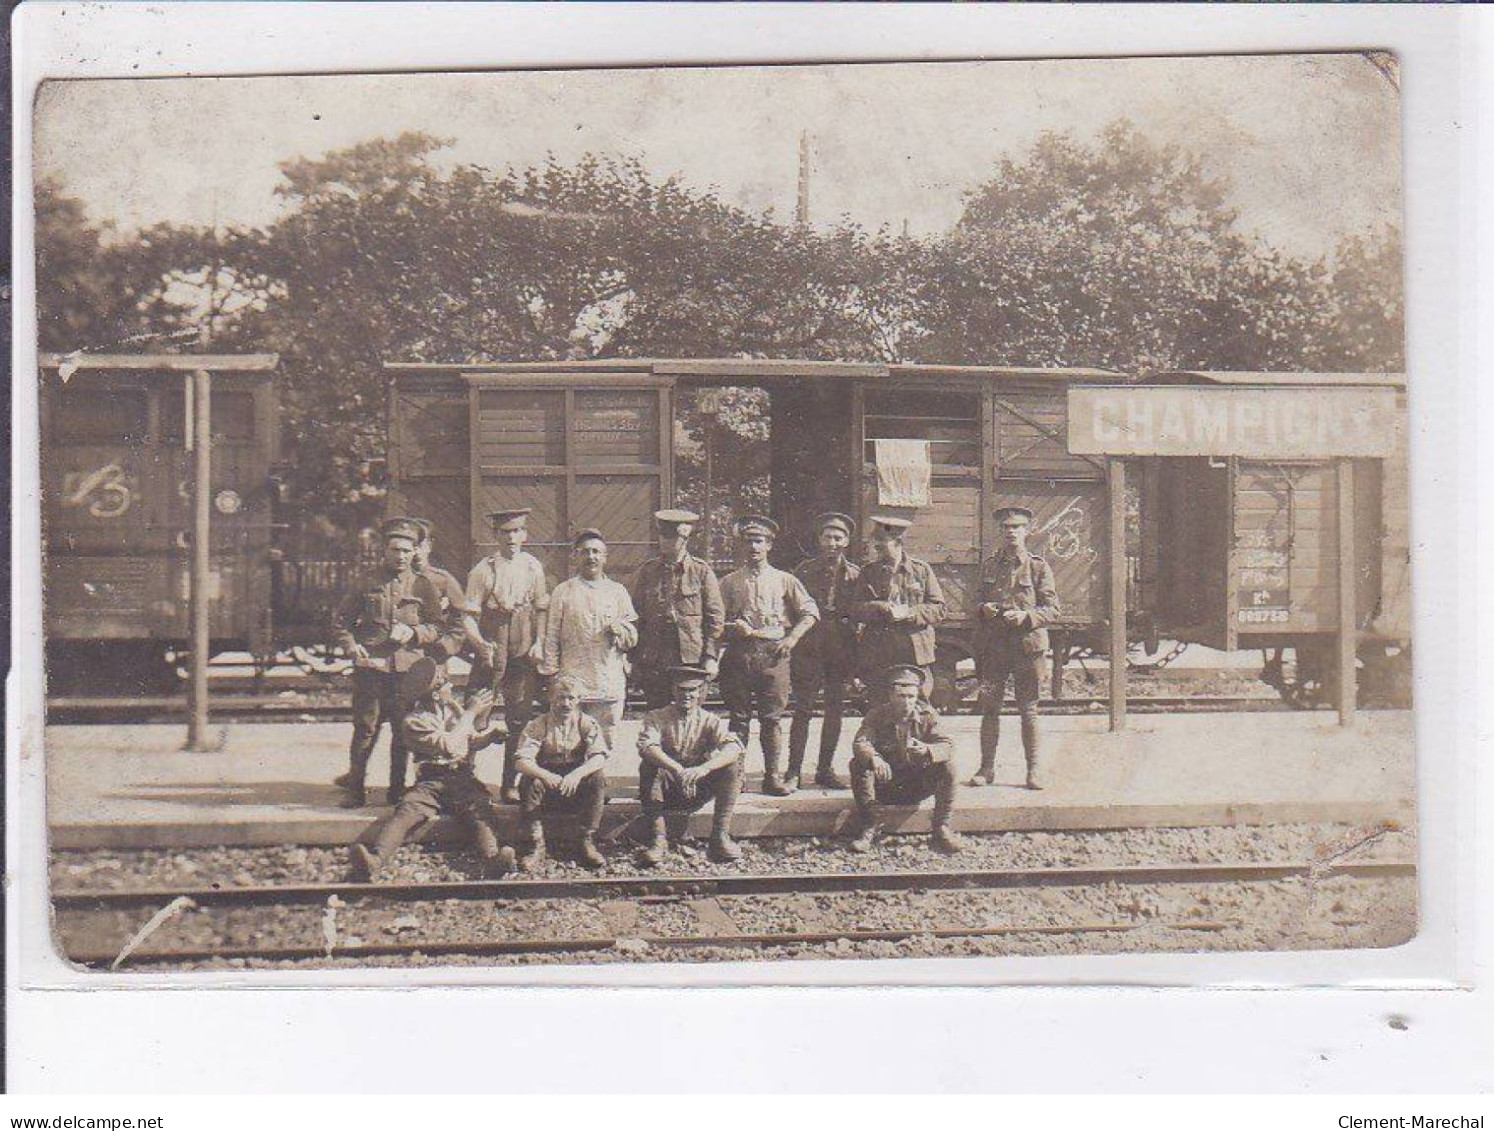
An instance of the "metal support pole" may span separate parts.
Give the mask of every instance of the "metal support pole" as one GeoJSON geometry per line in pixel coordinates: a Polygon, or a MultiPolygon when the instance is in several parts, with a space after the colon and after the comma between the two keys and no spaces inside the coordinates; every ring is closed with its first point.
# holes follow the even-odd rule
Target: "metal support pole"
{"type": "Polygon", "coordinates": [[[1357,657],[1356,570],[1354,516],[1355,509],[1353,460],[1339,457],[1336,461],[1337,483],[1337,531],[1339,556],[1338,565],[1337,708],[1340,726],[1350,726],[1354,722],[1357,694],[1357,657]]]}
{"type": "Polygon", "coordinates": [[[1126,516],[1125,465],[1120,458],[1110,458],[1107,462],[1109,553],[1109,616],[1110,620],[1109,659],[1110,668],[1109,731],[1116,732],[1125,729],[1127,706],[1127,593],[1126,516]]]}
{"type": "Polygon", "coordinates": [[[192,373],[191,424],[190,436],[193,444],[193,520],[190,567],[190,619],[191,623],[189,720],[186,748],[190,751],[208,750],[208,691],[207,674],[210,646],[209,596],[211,487],[211,445],[210,378],[208,370],[197,370],[192,373]]]}

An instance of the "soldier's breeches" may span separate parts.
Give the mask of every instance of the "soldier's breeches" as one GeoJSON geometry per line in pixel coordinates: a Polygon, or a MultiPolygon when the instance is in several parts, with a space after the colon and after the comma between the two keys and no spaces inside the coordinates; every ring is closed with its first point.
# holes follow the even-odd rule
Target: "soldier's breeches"
{"type": "Polygon", "coordinates": [[[886,804],[901,806],[915,805],[932,796],[934,800],[933,823],[937,828],[947,822],[952,811],[956,795],[957,780],[953,761],[948,761],[921,766],[894,765],[892,779],[877,781],[871,760],[855,755],[851,763],[851,788],[863,824],[876,823],[880,817],[880,806],[886,804]]]}
{"type": "Polygon", "coordinates": [[[374,844],[374,851],[381,859],[388,860],[401,845],[412,831],[427,821],[436,819],[440,815],[442,806],[442,791],[437,783],[419,782],[405,795],[379,829],[374,844]]]}
{"type": "Polygon", "coordinates": [[[806,657],[802,662],[796,654],[791,666],[794,707],[790,735],[789,772],[792,777],[800,772],[807,748],[810,723],[813,716],[816,698],[823,693],[823,712],[819,748],[818,770],[823,773],[829,770],[842,733],[845,689],[845,681],[841,664],[818,657],[806,657]]]}
{"type": "Polygon", "coordinates": [[[721,664],[720,683],[732,730],[746,748],[752,717],[758,718],[766,772],[776,775],[781,765],[783,743],[782,718],[787,710],[790,693],[790,665],[787,659],[772,663],[768,661],[764,647],[758,644],[736,645],[729,649],[721,664]]]}
{"type": "Polygon", "coordinates": [[[367,766],[376,743],[381,725],[387,721],[391,731],[391,785],[403,785],[408,757],[400,727],[401,716],[398,705],[396,676],[364,668],[353,670],[351,707],[353,730],[349,751],[349,770],[355,785],[361,786],[366,778],[367,766]],[[396,768],[400,775],[395,777],[396,768]]]}
{"type": "Polygon", "coordinates": [[[713,801],[713,827],[721,831],[728,831],[741,786],[742,761],[740,757],[729,764],[706,775],[697,782],[694,796],[686,797],[673,776],[659,773],[650,763],[644,763],[640,769],[640,796],[645,817],[650,820],[663,817],[666,811],[693,812],[713,801]]]}
{"type": "Polygon", "coordinates": [[[607,797],[606,773],[599,771],[587,776],[579,785],[575,793],[568,798],[539,779],[527,777],[522,780],[520,788],[521,812],[525,821],[539,820],[543,814],[567,814],[575,816],[583,833],[594,834],[600,827],[607,797]]]}
{"type": "Polygon", "coordinates": [[[1008,680],[1013,686],[1015,703],[1021,720],[1021,732],[1024,750],[1029,763],[1036,757],[1038,737],[1037,717],[1041,682],[1044,669],[1044,656],[1011,655],[1015,648],[1007,648],[985,658],[982,667],[980,701],[982,714],[981,729],[982,767],[988,769],[994,764],[1000,731],[1000,716],[1008,680]]]}

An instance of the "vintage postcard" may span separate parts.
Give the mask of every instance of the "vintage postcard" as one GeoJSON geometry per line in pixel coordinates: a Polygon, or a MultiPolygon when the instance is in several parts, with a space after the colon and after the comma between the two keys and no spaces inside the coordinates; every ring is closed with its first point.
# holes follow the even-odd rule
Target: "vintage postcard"
{"type": "Polygon", "coordinates": [[[58,952],[86,970],[126,972],[513,966],[1391,948],[1418,931],[1399,70],[1387,53],[73,81],[44,84],[34,119],[50,887],[58,952]]]}

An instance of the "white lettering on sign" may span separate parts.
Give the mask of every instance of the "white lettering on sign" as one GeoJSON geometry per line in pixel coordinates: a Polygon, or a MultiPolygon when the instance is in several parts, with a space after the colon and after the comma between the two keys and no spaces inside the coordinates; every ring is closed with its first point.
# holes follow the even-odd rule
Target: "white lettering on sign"
{"type": "Polygon", "coordinates": [[[103,519],[118,518],[130,510],[133,500],[133,483],[118,463],[112,462],[90,472],[69,472],[64,475],[62,504],[67,507],[85,507],[92,517],[103,519]]]}
{"type": "Polygon", "coordinates": [[[1200,388],[1188,386],[1150,386],[1146,387],[1077,387],[1069,389],[1068,446],[1070,453],[1147,456],[1238,456],[1273,459],[1318,459],[1338,457],[1384,457],[1389,454],[1399,412],[1394,389],[1369,387],[1343,388],[1242,386],[1200,388]]]}

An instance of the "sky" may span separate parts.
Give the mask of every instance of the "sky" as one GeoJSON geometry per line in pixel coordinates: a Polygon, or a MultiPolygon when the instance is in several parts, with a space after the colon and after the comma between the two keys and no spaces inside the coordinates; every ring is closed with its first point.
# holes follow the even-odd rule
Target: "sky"
{"type": "Polygon", "coordinates": [[[1046,130],[1066,131],[1086,140],[1120,117],[1157,142],[1174,142],[1199,155],[1209,173],[1226,178],[1242,224],[1288,254],[1313,257],[1330,251],[1341,233],[1401,220],[1400,97],[1388,78],[1358,55],[1273,56],[480,73],[65,81],[43,86],[36,105],[36,173],[55,177],[99,219],[124,232],[159,221],[259,225],[276,218],[278,163],[416,129],[453,140],[440,163],[475,163],[495,169],[539,163],[551,152],[566,164],[589,152],[638,159],[654,174],[717,189],[728,202],[790,218],[795,206],[800,132],[812,137],[810,221],[823,227],[846,217],[866,227],[932,235],[957,221],[966,196],[1005,156],[1018,157],[1046,130]]]}

